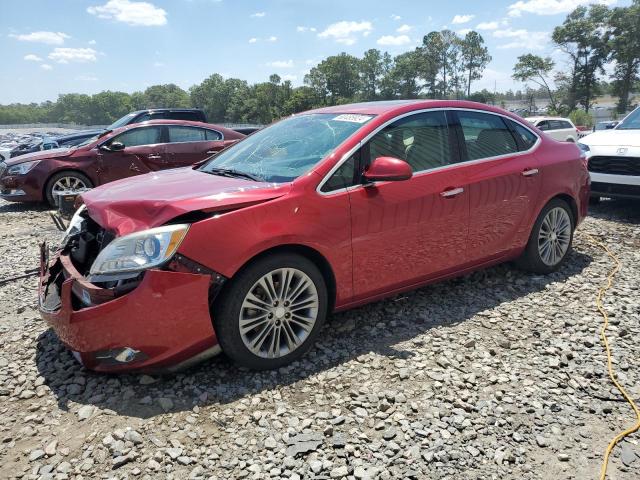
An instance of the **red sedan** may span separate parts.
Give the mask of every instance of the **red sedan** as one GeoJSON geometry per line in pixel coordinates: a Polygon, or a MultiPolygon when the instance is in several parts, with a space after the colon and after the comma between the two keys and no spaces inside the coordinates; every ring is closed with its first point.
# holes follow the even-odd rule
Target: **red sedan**
{"type": "Polygon", "coordinates": [[[587,213],[589,182],[585,157],[575,144],[557,142],[506,111],[477,103],[449,101],[394,101],[334,106],[289,117],[241,141],[199,167],[169,170],[116,182],[83,194],[84,205],[76,214],[60,249],[49,260],[44,249],[40,293],[41,314],[86,367],[101,371],[148,370],[180,366],[222,351],[239,364],[256,369],[278,368],[298,358],[311,348],[329,312],[351,308],[430,283],[512,259],[528,270],[544,274],[560,268],[570,251],[574,230],[587,213]]]}
{"type": "Polygon", "coordinates": [[[54,193],[90,188],[123,178],[159,170],[187,166],[201,161],[246,136],[234,131],[214,125],[197,122],[170,120],[157,120],[130,125],[105,132],[89,139],[77,147],[49,150],[23,155],[0,164],[0,198],[11,201],[29,202],[45,200],[54,205],[54,193]]]}

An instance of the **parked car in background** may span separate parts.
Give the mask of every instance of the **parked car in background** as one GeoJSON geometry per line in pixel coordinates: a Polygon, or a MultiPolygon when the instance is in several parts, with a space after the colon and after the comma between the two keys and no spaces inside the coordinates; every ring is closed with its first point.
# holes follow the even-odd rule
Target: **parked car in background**
{"type": "Polygon", "coordinates": [[[107,129],[112,130],[132,124],[153,120],[177,120],[192,121],[206,123],[207,119],[203,110],[199,109],[173,108],[154,108],[135,111],[125,115],[111,124],[107,129]]]}
{"type": "Polygon", "coordinates": [[[597,200],[601,197],[626,198],[640,198],[640,106],[620,122],[615,128],[595,132],[581,139],[578,145],[586,154],[588,158],[588,167],[591,177],[592,197],[597,200]]]}
{"type": "Polygon", "coordinates": [[[0,164],[0,198],[12,201],[46,201],[53,205],[55,192],[82,190],[132,176],[154,171],[191,165],[207,158],[245,136],[234,131],[214,125],[196,122],[169,120],[155,120],[126,126],[102,133],[73,148],[51,150],[24,155],[0,164]]]}
{"type": "Polygon", "coordinates": [[[619,122],[617,121],[601,121],[603,122],[598,122],[594,125],[593,129],[594,133],[596,131],[613,129],[617,126],[619,122]]]}
{"type": "Polygon", "coordinates": [[[55,142],[57,143],[60,148],[76,146],[95,136],[100,134],[104,132],[104,128],[99,130],[85,130],[59,136],[54,138],[55,142]]]}
{"type": "Polygon", "coordinates": [[[177,367],[222,351],[238,363],[254,369],[278,368],[299,358],[313,345],[328,314],[514,258],[526,269],[542,275],[559,269],[569,253],[574,230],[588,212],[589,180],[584,156],[575,144],[554,142],[516,116],[494,107],[467,101],[406,100],[334,106],[291,116],[251,135],[197,168],[181,168],[123,180],[82,194],[84,205],[75,215],[60,249],[49,261],[44,247],[39,293],[41,315],[87,368],[105,371],[177,367]]]}
{"type": "Polygon", "coordinates": [[[50,150],[60,148],[54,137],[44,136],[44,137],[38,138],[33,141],[29,143],[20,144],[13,148],[9,153],[9,157],[12,158],[24,155],[29,153],[38,152],[45,150],[50,150]]]}
{"type": "Polygon", "coordinates": [[[556,140],[561,141],[576,142],[580,136],[579,131],[570,119],[554,117],[527,117],[526,120],[548,135],[556,140]]]}

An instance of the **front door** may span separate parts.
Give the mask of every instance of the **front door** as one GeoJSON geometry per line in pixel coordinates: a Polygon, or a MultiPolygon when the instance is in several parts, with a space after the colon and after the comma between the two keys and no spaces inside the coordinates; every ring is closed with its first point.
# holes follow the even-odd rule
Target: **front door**
{"type": "Polygon", "coordinates": [[[415,114],[399,119],[381,130],[362,148],[361,153],[365,166],[377,157],[388,156],[405,160],[411,165],[414,175],[410,180],[395,182],[380,182],[373,185],[359,185],[350,189],[352,228],[354,295],[356,301],[376,294],[407,286],[445,274],[464,262],[469,218],[469,200],[466,175],[460,165],[455,165],[458,154],[453,142],[454,134],[444,110],[415,114]]]}
{"type": "Polygon", "coordinates": [[[114,151],[110,151],[106,149],[99,149],[99,164],[98,177],[101,184],[136,175],[167,168],[165,156],[165,145],[163,141],[163,126],[147,126],[128,130],[108,140],[102,145],[109,148],[112,143],[121,143],[125,149],[114,151]]]}

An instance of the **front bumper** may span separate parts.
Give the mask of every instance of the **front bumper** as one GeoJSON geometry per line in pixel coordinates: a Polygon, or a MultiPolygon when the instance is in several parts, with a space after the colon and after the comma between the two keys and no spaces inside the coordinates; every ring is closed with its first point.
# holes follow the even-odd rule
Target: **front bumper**
{"type": "Polygon", "coordinates": [[[628,175],[619,175],[591,172],[591,196],[618,198],[640,198],[640,176],[628,175]]]}
{"type": "Polygon", "coordinates": [[[157,270],[148,270],[139,284],[131,291],[119,295],[115,290],[101,288],[86,281],[75,268],[67,254],[57,254],[49,261],[43,244],[41,258],[41,268],[38,295],[41,316],[52,328],[61,340],[87,368],[99,371],[119,371],[132,370],[145,371],[170,370],[177,365],[188,363],[190,359],[201,358],[208,352],[216,353],[218,343],[213,329],[208,300],[211,276],[207,275],[157,270]]]}
{"type": "Polygon", "coordinates": [[[25,202],[38,202],[42,200],[42,194],[40,186],[33,180],[29,178],[28,175],[19,175],[5,176],[0,178],[0,198],[10,201],[25,202]]]}

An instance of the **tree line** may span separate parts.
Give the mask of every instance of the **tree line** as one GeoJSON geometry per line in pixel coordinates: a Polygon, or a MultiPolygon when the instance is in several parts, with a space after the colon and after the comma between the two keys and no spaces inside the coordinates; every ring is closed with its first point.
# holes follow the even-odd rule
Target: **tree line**
{"type": "Polygon", "coordinates": [[[266,124],[284,116],[317,107],[354,102],[406,98],[470,99],[488,103],[513,99],[526,99],[541,95],[549,98],[550,112],[567,115],[580,107],[588,112],[597,96],[608,90],[619,98],[618,110],[625,113],[630,107],[630,94],[637,87],[640,64],[640,0],[633,0],[631,6],[611,8],[604,5],[580,6],[569,14],[563,23],[554,29],[552,39],[565,55],[568,65],[555,74],[556,64],[549,56],[545,58],[529,53],[519,57],[514,67],[513,78],[526,84],[526,90],[499,94],[485,90],[471,93],[473,84],[480,79],[491,58],[482,36],[474,30],[463,36],[448,29],[427,33],[418,47],[394,57],[377,49],[369,49],[360,57],[344,53],[327,57],[311,69],[304,79],[304,85],[296,87],[276,74],[271,75],[267,81],[251,84],[245,80],[213,74],[187,91],[174,84],[154,85],[141,92],[104,91],[94,95],[78,94],[61,94],[55,102],[0,105],[0,124],[60,122],[93,125],[108,124],[132,110],[157,107],[196,107],[204,109],[210,121],[215,122],[266,124]],[[615,65],[610,84],[602,81],[606,65],[615,65]]]}

